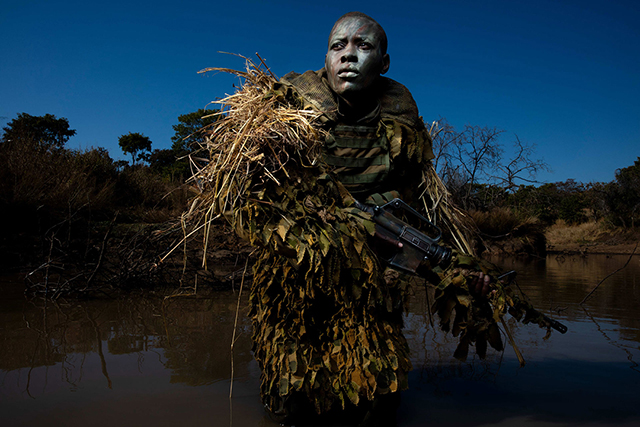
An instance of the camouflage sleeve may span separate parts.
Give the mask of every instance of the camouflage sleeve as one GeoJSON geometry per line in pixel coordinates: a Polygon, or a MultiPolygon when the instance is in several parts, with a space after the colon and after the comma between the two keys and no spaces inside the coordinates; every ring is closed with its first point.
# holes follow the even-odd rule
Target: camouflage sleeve
{"type": "Polygon", "coordinates": [[[499,351],[504,349],[498,324],[507,313],[524,324],[531,323],[536,324],[550,332],[551,320],[538,311],[529,303],[516,293],[512,286],[497,280],[501,273],[497,267],[488,261],[454,251],[451,265],[445,270],[435,269],[439,282],[436,287],[434,303],[432,309],[440,319],[440,326],[444,332],[450,331],[455,336],[460,337],[458,346],[454,353],[454,357],[465,361],[471,345],[475,345],[477,355],[482,358],[486,356],[487,344],[499,351]],[[491,284],[491,293],[485,297],[472,294],[468,284],[481,272],[489,275],[495,280],[491,284]]]}
{"type": "Polygon", "coordinates": [[[432,139],[421,120],[414,128],[398,121],[384,120],[390,148],[390,156],[393,163],[393,169],[390,174],[391,187],[398,192],[399,196],[409,204],[416,204],[419,198],[418,189],[423,179],[422,172],[425,167],[434,157],[432,150],[432,139]]]}

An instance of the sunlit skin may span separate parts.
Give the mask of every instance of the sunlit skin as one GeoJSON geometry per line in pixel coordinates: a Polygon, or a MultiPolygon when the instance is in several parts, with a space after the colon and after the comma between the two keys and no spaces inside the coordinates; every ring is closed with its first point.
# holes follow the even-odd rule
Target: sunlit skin
{"type": "Polygon", "coordinates": [[[338,22],[330,34],[328,51],[325,57],[325,67],[329,84],[332,90],[352,106],[367,98],[367,90],[373,85],[380,75],[388,71],[390,63],[389,55],[382,52],[381,42],[382,36],[379,26],[363,17],[347,17],[338,22]]]}

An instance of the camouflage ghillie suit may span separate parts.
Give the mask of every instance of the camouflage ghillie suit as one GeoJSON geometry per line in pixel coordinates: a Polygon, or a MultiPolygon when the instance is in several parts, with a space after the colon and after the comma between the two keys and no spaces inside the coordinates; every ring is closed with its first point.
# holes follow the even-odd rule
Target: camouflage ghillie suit
{"type": "Polygon", "coordinates": [[[443,188],[431,165],[431,140],[408,90],[390,79],[380,78],[376,87],[378,97],[369,113],[355,121],[337,101],[324,80],[323,71],[291,74],[277,83],[256,68],[238,74],[248,80],[240,91],[222,101],[230,109],[211,132],[208,144],[210,159],[194,178],[202,187],[202,226],[209,226],[213,213],[224,214],[239,234],[259,249],[250,296],[254,353],[261,369],[261,395],[266,406],[273,412],[287,412],[287,404],[300,396],[320,413],[407,388],[407,374],[411,368],[407,343],[401,331],[406,284],[396,273],[385,269],[368,243],[376,228],[369,214],[353,208],[354,198],[376,205],[398,195],[408,201],[420,201],[429,218],[438,218],[438,225],[448,230],[455,255],[447,269],[431,268],[429,282],[437,286],[434,307],[443,328],[460,337],[455,356],[464,360],[472,344],[481,358],[489,345],[499,350],[503,348],[497,324],[508,310],[513,316],[548,327],[548,323],[507,288],[495,282],[488,298],[471,296],[467,283],[482,272],[496,278],[499,274],[494,266],[465,254],[464,239],[456,228],[457,210],[446,203],[446,189],[434,202],[429,190],[443,188]]]}
{"type": "Polygon", "coordinates": [[[299,108],[321,110],[320,126],[327,130],[322,162],[317,165],[298,168],[279,186],[256,187],[262,200],[252,208],[245,207],[252,241],[264,248],[255,267],[251,299],[251,314],[254,326],[254,353],[262,371],[262,395],[266,405],[275,410],[293,393],[303,393],[320,414],[339,403],[343,408],[348,401],[357,405],[362,398],[372,400],[375,395],[407,389],[407,374],[411,367],[407,343],[401,331],[406,284],[390,271],[385,272],[367,243],[372,224],[364,213],[350,208],[354,196],[377,204],[398,193],[407,200],[421,178],[423,164],[432,158],[430,137],[417,113],[417,108],[407,88],[389,79],[381,79],[379,103],[366,120],[351,124],[341,111],[320,70],[299,75],[291,73],[274,86],[272,95],[299,108]]]}

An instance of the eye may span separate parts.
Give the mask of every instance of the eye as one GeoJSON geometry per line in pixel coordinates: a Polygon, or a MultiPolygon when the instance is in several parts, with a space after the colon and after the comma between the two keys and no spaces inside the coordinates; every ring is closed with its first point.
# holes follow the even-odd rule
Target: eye
{"type": "Polygon", "coordinates": [[[357,46],[362,50],[369,50],[373,48],[373,45],[367,42],[362,42],[357,46]]]}
{"type": "Polygon", "coordinates": [[[332,44],[331,47],[332,50],[339,50],[343,48],[345,44],[342,42],[336,42],[332,44]]]}

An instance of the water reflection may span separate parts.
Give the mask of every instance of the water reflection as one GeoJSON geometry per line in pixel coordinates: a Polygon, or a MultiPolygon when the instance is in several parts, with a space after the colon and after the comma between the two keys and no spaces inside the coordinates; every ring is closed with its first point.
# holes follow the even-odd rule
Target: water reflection
{"type": "MultiPolygon", "coordinates": [[[[144,297],[113,301],[92,301],[54,303],[40,300],[28,302],[20,308],[8,306],[7,302],[1,305],[2,343],[0,350],[0,368],[4,371],[59,365],[64,373],[63,377],[73,384],[83,376],[83,364],[80,356],[97,355],[100,361],[102,374],[111,388],[111,381],[105,356],[137,355],[141,365],[145,357],[156,357],[171,374],[170,382],[198,386],[230,378],[230,348],[232,329],[228,327],[236,307],[236,298],[233,294],[225,293],[207,297],[182,297],[165,299],[144,297]]],[[[240,351],[235,351],[236,375],[247,376],[247,365],[251,358],[249,351],[250,323],[241,315],[237,331],[240,351]]],[[[247,311],[244,303],[240,310],[247,311]]]]}
{"type": "MultiPolygon", "coordinates": [[[[243,315],[238,318],[233,361],[233,400],[228,399],[232,373],[231,346],[238,295],[229,291],[164,299],[148,295],[124,300],[61,301],[57,302],[31,301],[10,294],[11,283],[4,283],[6,298],[0,301],[0,410],[4,425],[138,425],[145,422],[160,425],[190,425],[275,426],[260,407],[258,370],[250,351],[250,321],[243,315]]],[[[493,260],[505,268],[519,270],[518,283],[534,304],[569,327],[567,335],[554,334],[546,341],[544,329],[508,322],[528,365],[521,369],[510,347],[503,353],[490,352],[485,361],[472,357],[464,363],[451,358],[457,341],[432,327],[427,308],[434,299],[419,285],[415,286],[406,319],[406,334],[412,349],[413,373],[399,413],[399,426],[437,425],[512,425],[565,425],[588,422],[620,426],[640,419],[634,395],[640,376],[640,318],[637,314],[640,256],[601,285],[584,307],[577,304],[601,279],[627,262],[625,257],[592,256],[586,257],[554,257],[531,261],[512,259],[493,260]]],[[[246,313],[246,298],[241,298],[240,313],[246,313]]]]}

